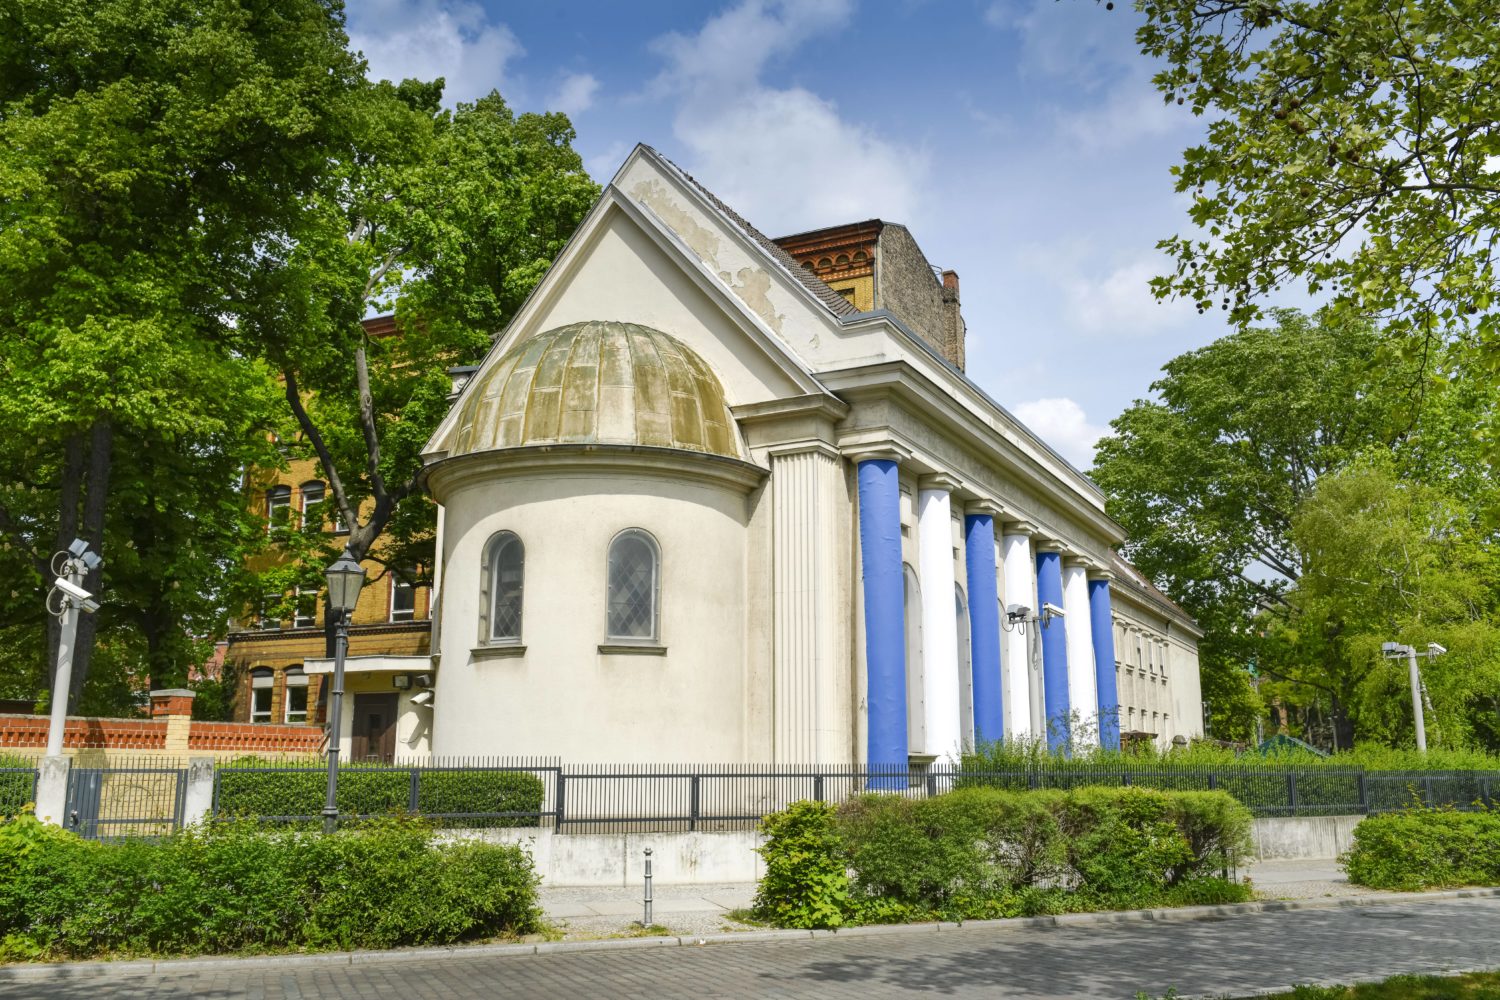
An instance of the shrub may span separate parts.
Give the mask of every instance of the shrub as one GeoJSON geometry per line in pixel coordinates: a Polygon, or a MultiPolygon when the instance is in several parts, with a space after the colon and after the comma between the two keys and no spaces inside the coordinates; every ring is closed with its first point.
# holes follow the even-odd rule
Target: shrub
{"type": "Polygon", "coordinates": [[[1500,885],[1500,814],[1492,811],[1459,812],[1447,809],[1412,809],[1367,817],[1355,827],[1353,848],[1340,859],[1351,882],[1377,889],[1412,890],[1470,885],[1500,885]]]}
{"type": "Polygon", "coordinates": [[[834,828],[834,809],[825,803],[797,802],[784,811],[766,817],[761,827],[769,840],[758,850],[765,862],[765,872],[760,881],[753,908],[758,918],[786,928],[828,928],[842,925],[850,908],[848,880],[838,836],[834,828]]]}
{"type": "Polygon", "coordinates": [[[516,845],[434,842],[429,826],[409,820],[382,820],[328,837],[237,821],[189,830],[158,841],[92,842],[41,824],[27,814],[0,826],[0,958],[77,958],[137,954],[190,954],[306,948],[345,948],[432,944],[534,930],[538,926],[537,879],[528,856],[516,845]]]}
{"type": "Polygon", "coordinates": [[[782,926],[833,927],[844,923],[997,917],[1074,910],[1243,901],[1250,890],[1222,876],[1223,869],[1238,863],[1248,847],[1249,812],[1223,792],[1172,793],[1147,789],[1089,788],[1020,792],[977,786],[923,799],[874,794],[861,796],[838,808],[804,802],[764,820],[766,871],[756,905],[761,918],[782,926]]]}
{"type": "MultiPolygon", "coordinates": [[[[418,812],[442,826],[477,827],[537,826],[544,797],[544,782],[529,771],[455,770],[420,770],[418,782],[418,812]],[[476,817],[477,813],[514,813],[520,815],[476,817]]],[[[308,764],[272,765],[254,759],[234,761],[220,769],[218,811],[222,816],[273,819],[277,817],[317,817],[326,797],[326,770],[308,764]]],[[[411,772],[405,769],[354,764],[340,766],[337,799],[341,816],[376,816],[407,811],[410,805],[411,772]]]]}

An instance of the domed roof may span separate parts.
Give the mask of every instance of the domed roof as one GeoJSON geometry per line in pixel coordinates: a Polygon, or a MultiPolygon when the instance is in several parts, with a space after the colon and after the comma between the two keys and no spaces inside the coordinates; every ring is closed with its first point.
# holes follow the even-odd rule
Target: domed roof
{"type": "Polygon", "coordinates": [[[672,448],[738,458],[740,454],[721,383],[699,354],[669,334],[630,322],[588,321],[547,330],[518,343],[479,375],[464,400],[448,453],[453,456],[494,449],[561,443],[608,443],[672,448]]]}

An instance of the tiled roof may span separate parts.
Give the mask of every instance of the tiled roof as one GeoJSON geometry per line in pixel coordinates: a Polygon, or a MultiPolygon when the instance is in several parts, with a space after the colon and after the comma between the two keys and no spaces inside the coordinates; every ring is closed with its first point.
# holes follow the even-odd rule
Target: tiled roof
{"type": "Polygon", "coordinates": [[[1128,583],[1135,589],[1143,593],[1146,597],[1196,626],[1196,622],[1188,612],[1161,591],[1142,573],[1117,553],[1111,552],[1113,568],[1120,580],[1128,583]]]}
{"type": "Polygon", "coordinates": [[[667,164],[704,196],[715,208],[786,269],[793,278],[799,282],[837,316],[850,315],[858,311],[850,301],[831,288],[819,278],[798,265],[788,253],[748,222],[692,176],[658,151],[651,148],[651,152],[667,164]]]}

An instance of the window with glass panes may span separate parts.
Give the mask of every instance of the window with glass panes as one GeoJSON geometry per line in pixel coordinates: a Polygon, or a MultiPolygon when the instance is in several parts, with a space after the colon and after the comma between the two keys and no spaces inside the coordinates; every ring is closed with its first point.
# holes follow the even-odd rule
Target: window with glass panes
{"type": "Polygon", "coordinates": [[[287,669],[284,676],[284,718],[287,723],[305,723],[308,716],[308,678],[301,667],[292,667],[287,669]]]}
{"type": "Polygon", "coordinates": [[[414,619],[416,589],[413,581],[415,574],[412,570],[392,571],[389,621],[409,621],[414,619]]]}
{"type": "Polygon", "coordinates": [[[257,668],[251,671],[251,703],[250,722],[270,722],[272,715],[272,704],[274,685],[274,672],[268,668],[257,668]]]}

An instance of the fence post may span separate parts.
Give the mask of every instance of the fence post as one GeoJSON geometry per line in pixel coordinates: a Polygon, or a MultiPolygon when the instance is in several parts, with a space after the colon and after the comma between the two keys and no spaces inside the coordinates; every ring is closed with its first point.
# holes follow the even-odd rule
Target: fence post
{"type": "Polygon", "coordinates": [[[1218,777],[1216,772],[1209,772],[1208,777],[1208,790],[1216,790],[1218,787],[1218,777]]]}
{"type": "Polygon", "coordinates": [[[1493,808],[1491,779],[1486,777],[1480,779],[1480,786],[1481,802],[1485,809],[1489,809],[1493,808]]]}
{"type": "Polygon", "coordinates": [[[1131,787],[1131,776],[1129,772],[1121,772],[1121,783],[1122,787],[1131,787]]]}
{"type": "Polygon", "coordinates": [[[690,793],[690,804],[689,827],[690,832],[695,831],[700,809],[700,776],[694,774],[691,778],[690,793]]]}
{"type": "Polygon", "coordinates": [[[412,767],[409,773],[409,792],[408,809],[409,813],[416,814],[419,810],[419,792],[420,772],[418,768],[412,767]]]}
{"type": "Polygon", "coordinates": [[[1368,815],[1370,811],[1368,796],[1368,791],[1365,771],[1361,771],[1357,775],[1357,780],[1358,802],[1360,814],[1368,815]]]}
{"type": "Polygon", "coordinates": [[[70,759],[63,754],[42,757],[38,762],[35,815],[44,822],[59,826],[64,826],[69,779],[70,759]]]}
{"type": "Polygon", "coordinates": [[[1433,785],[1433,779],[1429,774],[1423,777],[1424,795],[1424,805],[1428,808],[1433,808],[1435,795],[1433,785]]]}
{"type": "Polygon", "coordinates": [[[558,768],[555,773],[555,830],[561,832],[565,819],[565,776],[561,768],[558,768]]]}
{"type": "Polygon", "coordinates": [[[926,781],[926,793],[929,798],[933,797],[937,795],[937,776],[929,770],[926,781]]]}
{"type": "Polygon", "coordinates": [[[190,759],[187,770],[179,777],[179,800],[181,804],[180,825],[184,827],[206,822],[213,817],[217,795],[217,774],[214,757],[197,757],[190,759]]]}
{"type": "Polygon", "coordinates": [[[821,803],[824,799],[823,776],[820,774],[814,777],[814,800],[821,803]]]}
{"type": "Polygon", "coordinates": [[[1288,771],[1286,777],[1288,809],[1288,815],[1296,815],[1298,807],[1296,775],[1295,771],[1288,771]]]}

